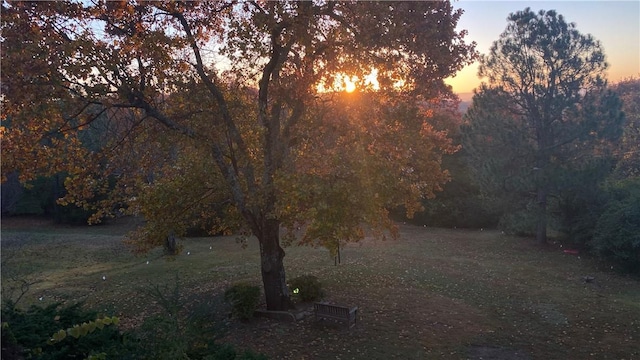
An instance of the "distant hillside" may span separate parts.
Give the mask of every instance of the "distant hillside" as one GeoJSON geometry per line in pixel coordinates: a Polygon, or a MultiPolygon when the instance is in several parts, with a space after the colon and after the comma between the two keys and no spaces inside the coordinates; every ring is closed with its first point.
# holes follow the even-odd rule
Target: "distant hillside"
{"type": "Polygon", "coordinates": [[[467,109],[471,106],[472,102],[470,101],[461,101],[458,107],[459,111],[463,114],[466,113],[467,109]]]}
{"type": "Polygon", "coordinates": [[[468,108],[469,108],[472,103],[472,99],[474,94],[473,92],[469,92],[467,93],[459,93],[457,94],[461,101],[458,108],[461,113],[464,114],[468,108]]]}

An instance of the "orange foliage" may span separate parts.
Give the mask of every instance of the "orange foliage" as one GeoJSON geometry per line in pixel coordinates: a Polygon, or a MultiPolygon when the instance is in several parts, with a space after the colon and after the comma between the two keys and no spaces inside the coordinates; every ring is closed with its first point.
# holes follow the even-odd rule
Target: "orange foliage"
{"type": "Polygon", "coordinates": [[[144,215],[148,226],[135,235],[141,251],[159,244],[168,233],[182,234],[191,226],[203,224],[211,230],[241,229],[258,237],[263,249],[263,279],[275,293],[266,295],[269,308],[284,306],[286,288],[279,235],[280,225],[309,224],[303,242],[310,243],[315,238],[326,245],[329,237],[355,241],[363,236],[361,223],[371,223],[375,229],[392,228],[386,209],[403,203],[411,213],[419,208],[419,197],[432,197],[449,175],[439,167],[441,154],[456,150],[446,136],[447,124],[439,123],[431,101],[450,93],[443,80],[475,57],[473,46],[463,43],[464,32],[454,31],[460,14],[447,2],[246,2],[240,6],[228,1],[188,2],[77,2],[3,2],[2,42],[3,176],[17,170],[24,181],[40,174],[67,173],[67,194],[61,203],[74,203],[97,211],[92,221],[122,213],[144,215]],[[379,91],[373,93],[317,94],[319,83],[331,84],[340,73],[364,80],[376,68],[379,91]]]}

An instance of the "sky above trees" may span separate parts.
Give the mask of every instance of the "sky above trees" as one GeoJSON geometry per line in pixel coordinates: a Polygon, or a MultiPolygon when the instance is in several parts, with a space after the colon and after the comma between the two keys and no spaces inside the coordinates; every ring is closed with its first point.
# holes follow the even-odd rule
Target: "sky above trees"
{"type": "MultiPolygon", "coordinates": [[[[477,42],[477,50],[482,53],[487,53],[491,45],[504,30],[507,24],[506,20],[509,14],[530,7],[533,11],[554,9],[565,17],[568,22],[575,22],[579,31],[585,34],[591,34],[602,43],[610,67],[607,72],[609,81],[616,82],[622,79],[640,74],[640,2],[634,1],[558,1],[554,2],[529,0],[519,1],[502,1],[463,0],[453,3],[454,7],[465,10],[458,24],[458,29],[465,29],[469,31],[468,40],[477,42]]],[[[478,64],[474,63],[460,71],[456,77],[447,81],[458,94],[471,93],[481,82],[477,75],[478,64]]]]}

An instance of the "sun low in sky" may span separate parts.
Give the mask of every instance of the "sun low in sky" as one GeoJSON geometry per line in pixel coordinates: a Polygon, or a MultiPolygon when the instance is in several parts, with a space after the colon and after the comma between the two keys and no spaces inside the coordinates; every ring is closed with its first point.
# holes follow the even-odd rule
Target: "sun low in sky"
{"type": "MultiPolygon", "coordinates": [[[[608,79],[612,83],[631,77],[640,75],[640,1],[536,1],[532,0],[514,1],[461,0],[453,3],[454,7],[465,10],[458,24],[458,30],[468,29],[467,42],[476,41],[479,53],[487,54],[493,42],[497,40],[506,27],[509,14],[530,7],[532,11],[547,10],[555,10],[565,17],[566,21],[576,23],[577,30],[584,34],[590,34],[602,44],[609,64],[608,79]]],[[[481,82],[477,75],[478,69],[477,62],[460,71],[455,77],[447,79],[447,83],[452,86],[454,91],[464,100],[481,82]]]]}
{"type": "Polygon", "coordinates": [[[330,87],[326,85],[321,83],[318,87],[318,92],[343,91],[350,93],[354,91],[358,88],[360,83],[363,83],[364,87],[369,87],[369,86],[375,90],[379,88],[379,84],[377,79],[377,75],[378,71],[376,69],[372,69],[370,73],[364,77],[363,82],[361,82],[359,76],[351,76],[344,74],[339,74],[335,77],[334,82],[330,87]]]}
{"type": "Polygon", "coordinates": [[[343,76],[344,90],[347,92],[352,92],[356,89],[356,85],[357,79],[353,78],[355,77],[343,76]]]}

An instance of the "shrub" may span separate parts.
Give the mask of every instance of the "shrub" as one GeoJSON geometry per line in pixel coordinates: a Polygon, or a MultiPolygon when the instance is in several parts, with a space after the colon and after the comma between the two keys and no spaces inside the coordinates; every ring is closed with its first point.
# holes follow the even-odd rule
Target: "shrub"
{"type": "Polygon", "coordinates": [[[128,334],[136,343],[137,358],[158,360],[167,359],[200,359],[211,354],[216,345],[215,341],[222,336],[223,328],[220,321],[214,316],[218,305],[215,301],[222,302],[218,297],[205,296],[205,297],[185,295],[181,290],[181,282],[177,273],[173,283],[149,285],[141,290],[146,297],[145,302],[156,304],[154,308],[147,309],[153,314],[144,319],[143,323],[128,334]]]}
{"type": "Polygon", "coordinates": [[[206,302],[187,309],[184,304],[192,305],[196,299],[181,297],[177,277],[175,287],[152,286],[146,293],[160,306],[160,313],[146,318],[140,327],[122,334],[115,328],[117,317],[99,317],[96,312],[82,310],[80,304],[65,306],[55,304],[44,307],[33,306],[26,310],[20,310],[10,301],[4,301],[2,309],[2,348],[1,359],[21,359],[54,360],[78,359],[97,360],[101,359],[172,360],[182,359],[187,360],[266,360],[266,356],[249,351],[239,352],[231,345],[216,342],[222,335],[219,324],[214,317],[218,314],[215,310],[222,302],[221,296],[212,298],[207,296],[206,302]]]}
{"type": "Polygon", "coordinates": [[[640,177],[616,183],[608,189],[611,197],[598,221],[594,237],[591,243],[593,249],[600,257],[620,265],[625,272],[640,273],[640,177]]]}
{"type": "Polygon", "coordinates": [[[253,315],[258,305],[260,294],[260,288],[246,283],[239,283],[232,286],[225,291],[225,300],[231,304],[232,308],[232,314],[237,317],[244,320],[250,319],[253,315]]]}
{"type": "Polygon", "coordinates": [[[290,280],[289,285],[290,290],[293,292],[294,297],[304,302],[309,301],[313,301],[322,298],[324,295],[322,288],[322,286],[317,277],[310,275],[303,275],[290,280]]]}
{"type": "Polygon", "coordinates": [[[99,316],[96,312],[81,310],[81,304],[62,306],[56,303],[45,307],[32,306],[26,310],[17,309],[11,302],[4,304],[2,311],[3,331],[2,329],[3,358],[16,358],[4,352],[4,348],[9,345],[13,355],[20,354],[18,358],[45,359],[67,359],[76,358],[83,359],[93,355],[104,353],[110,358],[121,358],[126,350],[122,345],[122,337],[115,327],[106,326],[99,331],[88,332],[76,339],[72,335],[54,343],[50,342],[53,334],[58,333],[62,329],[68,329],[81,324],[94,322],[99,316]]]}

